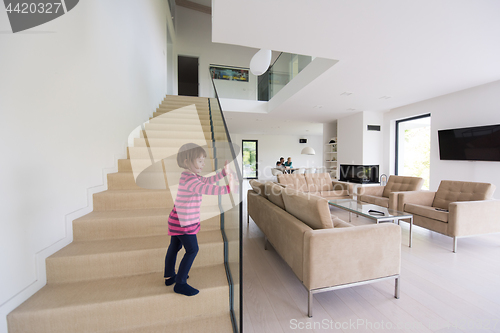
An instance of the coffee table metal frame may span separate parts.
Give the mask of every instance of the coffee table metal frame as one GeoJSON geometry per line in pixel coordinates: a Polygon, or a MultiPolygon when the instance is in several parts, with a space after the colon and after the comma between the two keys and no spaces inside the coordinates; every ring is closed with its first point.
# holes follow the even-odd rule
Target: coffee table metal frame
{"type": "Polygon", "coordinates": [[[365,203],[350,199],[339,199],[337,200],[328,200],[329,204],[335,207],[345,210],[349,212],[349,222],[351,222],[351,214],[353,213],[375,220],[377,224],[380,222],[391,222],[399,224],[400,219],[410,219],[409,243],[409,247],[412,247],[412,237],[413,215],[408,213],[402,212],[372,204],[365,203]],[[385,215],[372,215],[367,211],[372,210],[378,211],[383,213],[385,215]]]}

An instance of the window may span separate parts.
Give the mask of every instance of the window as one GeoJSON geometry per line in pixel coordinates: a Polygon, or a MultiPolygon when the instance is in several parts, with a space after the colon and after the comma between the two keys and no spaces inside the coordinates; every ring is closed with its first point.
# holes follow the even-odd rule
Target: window
{"type": "Polygon", "coordinates": [[[242,140],[243,168],[243,178],[248,179],[258,179],[258,169],[257,162],[258,154],[257,150],[258,144],[257,146],[258,140],[242,140]]]}
{"type": "Polygon", "coordinates": [[[430,167],[430,114],[424,115],[396,121],[396,156],[395,175],[420,177],[424,179],[423,189],[429,189],[430,167]]]}

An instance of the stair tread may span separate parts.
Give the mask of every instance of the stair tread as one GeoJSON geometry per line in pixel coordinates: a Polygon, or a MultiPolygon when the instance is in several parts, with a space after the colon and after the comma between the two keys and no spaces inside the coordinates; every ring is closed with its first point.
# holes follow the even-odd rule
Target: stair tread
{"type": "MultiPolygon", "coordinates": [[[[102,219],[131,218],[145,218],[150,217],[165,216],[165,219],[169,214],[172,208],[148,208],[144,209],[126,210],[104,211],[94,211],[79,218],[74,221],[85,221],[89,220],[102,219]]],[[[202,206],[202,214],[206,212],[219,211],[218,205],[209,206],[202,206]]]]}
{"type": "MultiPolygon", "coordinates": [[[[154,193],[166,193],[170,194],[170,189],[146,189],[138,187],[139,188],[127,189],[110,189],[100,192],[94,194],[94,196],[97,195],[105,195],[124,194],[133,194],[154,193]]],[[[202,200],[202,207],[205,207],[206,207],[206,205],[204,206],[204,202],[202,200]]],[[[147,208],[145,209],[149,209],[151,208],[147,208]]],[[[160,209],[162,208],[157,208],[160,209]]]]}
{"type": "MultiPolygon", "coordinates": [[[[95,255],[122,252],[137,251],[162,248],[167,248],[169,243],[169,239],[167,235],[162,235],[126,238],[82,241],[73,242],[59,251],[50,256],[47,260],[64,257],[79,256],[95,255]]],[[[202,223],[201,229],[197,236],[199,244],[220,243],[222,242],[221,230],[213,230],[203,231],[203,220],[202,223]]]]}
{"type": "Polygon", "coordinates": [[[177,322],[170,322],[168,324],[156,324],[150,325],[110,331],[107,333],[135,333],[139,332],[144,333],[168,333],[172,332],[179,333],[205,332],[224,333],[233,333],[232,323],[229,311],[227,313],[214,316],[192,316],[188,322],[181,320],[177,322]]]}
{"type": "MultiPolygon", "coordinates": [[[[167,297],[171,298],[171,304],[186,303],[190,298],[174,293],[172,287],[164,286],[163,272],[156,272],[145,274],[108,279],[81,281],[74,283],[48,284],[30,298],[11,313],[13,315],[36,311],[43,311],[60,308],[86,306],[98,303],[116,302],[140,298],[156,298],[167,297]]],[[[200,294],[206,289],[213,288],[228,287],[224,264],[210,266],[194,267],[190,270],[189,284],[200,290],[200,294]]]]}

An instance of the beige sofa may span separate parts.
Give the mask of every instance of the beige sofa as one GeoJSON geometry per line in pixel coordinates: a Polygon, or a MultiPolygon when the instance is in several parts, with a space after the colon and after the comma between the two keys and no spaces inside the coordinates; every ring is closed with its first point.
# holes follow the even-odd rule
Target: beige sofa
{"type": "Polygon", "coordinates": [[[401,234],[399,226],[391,223],[356,226],[349,224],[330,214],[328,202],[324,198],[281,186],[273,182],[261,183],[251,180],[252,190],[248,191],[247,202],[248,214],[265,235],[266,239],[290,267],[309,292],[308,305],[308,315],[312,318],[312,308],[313,294],[316,293],[374,282],[384,279],[396,279],[395,297],[399,299],[399,280],[401,256],[401,234]]]}
{"type": "Polygon", "coordinates": [[[457,251],[457,239],[461,237],[500,232],[500,200],[491,200],[496,186],[488,183],[484,183],[442,180],[436,192],[427,191],[411,192],[399,192],[398,197],[398,210],[413,214],[413,224],[448,236],[453,237],[453,252],[457,251]]]}
{"type": "Polygon", "coordinates": [[[343,199],[352,198],[353,190],[353,184],[351,183],[343,182],[332,180],[329,173],[314,173],[310,174],[285,174],[277,176],[278,182],[288,188],[298,190],[302,192],[308,193],[320,196],[328,200],[343,199]]]}
{"type": "Polygon", "coordinates": [[[402,191],[416,191],[420,190],[423,184],[423,179],[419,177],[412,177],[391,175],[388,180],[387,184],[384,186],[379,186],[357,187],[357,200],[360,202],[364,202],[392,209],[397,209],[398,193],[402,191]]]}

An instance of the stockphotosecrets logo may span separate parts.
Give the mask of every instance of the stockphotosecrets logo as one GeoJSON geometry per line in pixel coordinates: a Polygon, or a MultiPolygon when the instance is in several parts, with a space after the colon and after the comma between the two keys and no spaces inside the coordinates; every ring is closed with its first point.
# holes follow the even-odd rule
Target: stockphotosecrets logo
{"type": "Polygon", "coordinates": [[[25,30],[38,26],[55,19],[63,15],[72,9],[78,4],[79,0],[59,0],[45,1],[47,0],[26,1],[4,0],[5,6],[13,33],[19,32],[25,30]]]}

